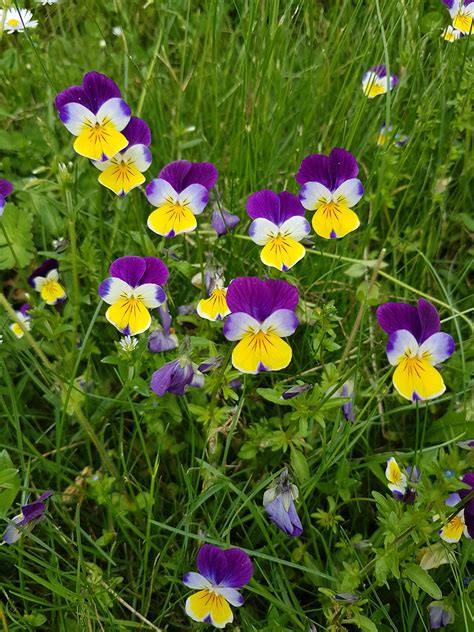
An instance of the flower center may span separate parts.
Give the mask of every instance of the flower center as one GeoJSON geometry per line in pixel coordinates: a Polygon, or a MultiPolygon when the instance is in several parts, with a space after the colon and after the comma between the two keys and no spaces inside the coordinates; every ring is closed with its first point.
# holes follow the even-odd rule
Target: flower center
{"type": "Polygon", "coordinates": [[[422,359],[417,356],[411,357],[407,354],[411,351],[407,350],[405,353],[405,357],[402,361],[404,365],[403,370],[407,373],[409,378],[416,377],[421,378],[423,373],[425,372],[425,368],[423,364],[422,359]]]}
{"type": "Polygon", "coordinates": [[[272,237],[270,241],[271,241],[270,250],[276,252],[273,254],[280,254],[287,251],[290,246],[290,242],[288,240],[287,235],[279,233],[272,237]]]}
{"type": "Polygon", "coordinates": [[[449,528],[457,531],[461,529],[463,525],[463,522],[459,514],[458,514],[452,518],[449,522],[449,528]]]}
{"type": "Polygon", "coordinates": [[[7,25],[10,26],[15,27],[20,25],[20,21],[18,19],[12,18],[7,21],[7,25]]]}
{"type": "Polygon", "coordinates": [[[331,202],[326,202],[322,204],[321,208],[322,212],[326,217],[328,219],[337,219],[339,214],[340,216],[343,212],[341,207],[338,203],[334,201],[329,201],[331,202]]]}

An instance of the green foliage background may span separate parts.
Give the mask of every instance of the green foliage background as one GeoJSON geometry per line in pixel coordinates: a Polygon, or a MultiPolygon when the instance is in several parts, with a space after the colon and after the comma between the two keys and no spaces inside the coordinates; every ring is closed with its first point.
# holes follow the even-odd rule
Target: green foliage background
{"type": "Polygon", "coordinates": [[[240,546],[252,553],[255,572],[231,629],[254,630],[390,630],[428,630],[427,604],[443,594],[456,610],[454,630],[472,630],[469,576],[471,541],[445,547],[455,553],[449,564],[420,575],[419,551],[439,541],[433,515],[447,516],[443,499],[460,486],[456,479],[473,466],[472,455],[458,448],[456,441],[474,436],[469,378],[472,373],[472,282],[469,278],[472,255],[472,44],[467,37],[451,45],[439,37],[450,16],[439,0],[226,1],[64,0],[59,6],[32,6],[39,28],[1,39],[0,174],[16,185],[0,224],[0,262],[4,294],[15,308],[23,301],[27,275],[44,257],[58,257],[69,299],[60,310],[38,304],[32,329],[35,346],[10,336],[8,314],[0,314],[4,340],[0,348],[0,518],[5,524],[25,499],[51,487],[48,519],[14,546],[0,548],[0,620],[4,630],[53,630],[200,629],[183,614],[187,593],[180,576],[192,569],[200,542],[240,546]],[[205,389],[159,400],[148,391],[151,372],[171,358],[148,354],[144,334],[131,357],[118,352],[118,333],[107,323],[96,291],[112,260],[125,254],[162,256],[172,272],[167,289],[178,335],[191,334],[194,360],[231,352],[220,327],[192,316],[176,318],[177,306],[200,299],[189,279],[204,266],[209,250],[224,267],[227,281],[240,275],[267,275],[255,245],[246,239],[245,197],[261,187],[298,192],[293,176],[305,154],[328,151],[336,145],[356,154],[367,193],[357,207],[362,227],[342,240],[326,241],[314,237],[314,248],[284,277],[299,286],[301,326],[290,341],[295,355],[289,368],[277,374],[244,377],[242,390],[232,390],[227,383],[237,375],[228,365],[207,377],[205,389]],[[220,173],[218,187],[223,204],[243,220],[233,233],[216,241],[205,212],[196,233],[173,240],[160,239],[145,227],[151,207],[139,189],[121,200],[100,186],[95,168],[72,151],[72,139],[60,123],[53,105],[54,95],[93,69],[109,74],[119,84],[134,113],[148,121],[153,133],[151,179],[165,163],[179,158],[216,163],[220,173]],[[454,335],[458,349],[442,370],[448,391],[436,401],[416,407],[395,395],[373,306],[386,300],[414,301],[424,295],[440,309],[444,330],[454,335]],[[261,506],[263,491],[287,462],[300,488],[299,510],[306,533],[292,541],[268,523],[261,506]],[[404,466],[417,462],[423,471],[416,505],[409,507],[395,502],[386,488],[384,464],[393,453],[404,466]],[[369,66],[385,62],[401,79],[392,94],[369,101],[362,95],[361,76],[369,66]],[[340,411],[341,400],[328,399],[327,388],[354,378],[357,423],[347,425],[340,411]],[[405,147],[375,144],[383,121],[411,139],[405,147]],[[280,391],[299,381],[315,384],[312,392],[283,404],[280,391]],[[347,590],[362,596],[356,605],[338,604],[331,595],[347,590]],[[339,362],[360,309],[362,319],[343,367],[339,362]],[[370,297],[366,287],[383,248],[383,264],[370,297]],[[51,243],[62,236],[68,242],[58,253],[51,243]],[[122,26],[123,36],[112,35],[114,26],[122,26]]]}

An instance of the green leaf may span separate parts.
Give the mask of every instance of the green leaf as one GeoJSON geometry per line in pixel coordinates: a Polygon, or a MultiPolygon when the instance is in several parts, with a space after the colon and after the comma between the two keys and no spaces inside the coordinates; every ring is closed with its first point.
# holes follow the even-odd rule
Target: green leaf
{"type": "Polygon", "coordinates": [[[291,446],[291,466],[299,482],[303,482],[309,479],[310,474],[309,471],[309,467],[306,458],[302,452],[291,446]]]}
{"type": "Polygon", "coordinates": [[[7,204],[3,215],[0,219],[2,226],[0,230],[0,270],[5,270],[19,266],[26,267],[31,261],[34,255],[35,250],[33,242],[32,229],[33,218],[32,214],[26,211],[20,211],[11,204],[7,204]]]}
{"type": "Polygon", "coordinates": [[[428,572],[417,565],[412,563],[407,565],[404,570],[403,575],[404,577],[409,579],[433,598],[438,600],[442,598],[442,591],[436,583],[431,577],[428,572]]]}
{"type": "Polygon", "coordinates": [[[13,463],[6,450],[2,450],[0,454],[0,515],[5,515],[10,508],[20,488],[20,481],[17,470],[14,467],[13,463]]]}
{"type": "Polygon", "coordinates": [[[353,619],[349,619],[344,622],[347,623],[351,623],[356,625],[361,630],[369,632],[378,632],[378,628],[370,619],[359,613],[356,613],[353,619]]]}
{"type": "Polygon", "coordinates": [[[279,405],[291,405],[289,401],[282,399],[278,392],[273,389],[267,388],[257,388],[257,393],[266,400],[279,405]]]}

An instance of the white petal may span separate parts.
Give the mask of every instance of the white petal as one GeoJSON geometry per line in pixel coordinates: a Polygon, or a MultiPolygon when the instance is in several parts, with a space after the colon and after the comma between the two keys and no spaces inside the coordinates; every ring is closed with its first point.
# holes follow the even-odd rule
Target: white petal
{"type": "Polygon", "coordinates": [[[101,171],[104,171],[111,166],[111,165],[116,163],[115,159],[111,159],[109,160],[101,161],[91,160],[92,164],[98,169],[101,171]]]}
{"type": "Polygon", "coordinates": [[[33,285],[35,290],[40,291],[43,285],[47,282],[47,277],[38,276],[33,279],[33,285]]]}
{"type": "Polygon", "coordinates": [[[269,220],[264,218],[256,218],[251,224],[249,228],[249,235],[254,243],[260,245],[264,245],[274,236],[278,235],[279,231],[279,227],[269,220]]]}
{"type": "Polygon", "coordinates": [[[199,573],[195,572],[189,572],[184,575],[183,580],[184,585],[190,588],[198,590],[203,589],[207,589],[211,588],[212,584],[209,580],[199,573]]]}
{"type": "Polygon", "coordinates": [[[151,181],[146,188],[146,195],[149,202],[158,208],[167,204],[175,204],[178,199],[178,195],[174,188],[166,180],[158,178],[151,181]]]}
{"type": "Polygon", "coordinates": [[[308,222],[304,217],[300,216],[295,216],[286,220],[280,227],[280,232],[285,236],[291,237],[298,242],[310,233],[310,226],[308,222]]]}
{"type": "Polygon", "coordinates": [[[401,329],[391,334],[386,347],[388,361],[394,366],[397,366],[405,355],[412,358],[418,354],[418,343],[412,333],[407,330],[401,329]]]}
{"type": "Polygon", "coordinates": [[[238,607],[243,605],[244,601],[242,596],[239,591],[233,588],[218,588],[218,594],[222,595],[231,605],[238,607]]]}
{"type": "Polygon", "coordinates": [[[298,319],[292,310],[284,309],[279,309],[274,312],[262,323],[261,327],[264,332],[267,332],[271,329],[273,333],[281,337],[289,336],[294,333],[298,325],[298,319]]]}
{"type": "Polygon", "coordinates": [[[250,315],[243,312],[237,312],[229,315],[225,320],[223,329],[225,337],[229,340],[233,341],[242,339],[245,334],[251,330],[255,332],[261,329],[260,323],[250,315]]]}
{"type": "Polygon", "coordinates": [[[145,306],[150,309],[156,308],[163,304],[166,299],[166,296],[163,290],[159,285],[152,283],[146,283],[135,288],[133,291],[134,296],[141,299],[145,306]]]}
{"type": "Polygon", "coordinates": [[[130,108],[123,99],[116,97],[108,100],[101,106],[96,115],[97,122],[101,125],[105,125],[109,122],[111,122],[116,130],[120,132],[124,129],[130,120],[131,115],[130,108]]]}
{"type": "Polygon", "coordinates": [[[471,17],[473,20],[474,18],[474,3],[470,2],[472,3],[464,7],[462,14],[471,17]]]}
{"type": "Polygon", "coordinates": [[[464,3],[464,0],[454,0],[453,4],[451,8],[452,9],[448,9],[451,17],[455,18],[459,12],[461,8],[464,3]]]}
{"type": "Polygon", "coordinates": [[[97,121],[95,115],[87,108],[81,104],[77,103],[67,103],[60,111],[60,116],[61,120],[70,133],[76,136],[79,135],[85,126],[93,127],[97,121]]]}
{"type": "Polygon", "coordinates": [[[50,270],[47,275],[46,278],[48,281],[58,281],[59,277],[59,274],[57,269],[55,268],[51,270],[50,270]]]}
{"type": "Polygon", "coordinates": [[[333,200],[337,203],[346,206],[350,208],[356,204],[362,197],[364,193],[364,188],[360,180],[355,178],[347,180],[339,186],[333,194],[333,200]]]}
{"type": "Polygon", "coordinates": [[[130,285],[121,279],[116,277],[110,277],[103,281],[99,287],[99,294],[104,301],[109,304],[112,305],[117,302],[120,298],[129,297],[132,295],[133,289],[130,285]]]}
{"type": "Polygon", "coordinates": [[[299,196],[301,204],[308,210],[316,210],[323,204],[330,202],[332,199],[332,193],[324,185],[318,182],[308,182],[302,186],[299,196]]]}
{"type": "Polygon", "coordinates": [[[432,335],[421,344],[418,354],[422,356],[426,354],[426,359],[433,365],[439,364],[452,355],[455,346],[453,338],[448,333],[439,332],[432,335]]]}
{"type": "Polygon", "coordinates": [[[178,196],[178,203],[183,206],[188,206],[194,215],[198,215],[202,213],[208,201],[208,190],[203,186],[199,184],[192,184],[185,188],[178,196]]]}
{"type": "Polygon", "coordinates": [[[131,146],[123,152],[122,157],[123,161],[132,164],[136,169],[142,173],[146,171],[149,167],[152,161],[151,153],[147,146],[142,144],[137,144],[131,146]]]}

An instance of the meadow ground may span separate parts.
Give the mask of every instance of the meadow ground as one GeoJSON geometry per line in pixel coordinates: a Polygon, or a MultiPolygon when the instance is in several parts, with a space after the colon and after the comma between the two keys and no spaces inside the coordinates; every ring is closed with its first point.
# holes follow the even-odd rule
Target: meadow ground
{"type": "MultiPolygon", "coordinates": [[[[0,519],[2,530],[25,503],[52,489],[45,519],[12,544],[0,547],[0,626],[2,630],[192,630],[211,626],[191,621],[184,608],[191,591],[181,583],[184,573],[196,570],[196,555],[201,543],[244,548],[253,561],[253,578],[243,590],[245,602],[227,628],[246,631],[310,630],[429,631],[429,604],[447,613],[448,630],[472,630],[472,541],[463,535],[457,544],[442,541],[438,530],[454,515],[444,500],[463,486],[458,479],[473,468],[472,453],[457,443],[474,437],[469,379],[472,372],[472,281],[469,276],[472,254],[472,40],[466,36],[451,44],[440,37],[451,17],[439,0],[224,1],[66,0],[59,4],[28,3],[39,26],[1,37],[0,175],[15,185],[0,219],[0,266],[3,288],[0,357],[0,519]],[[198,230],[172,239],[158,236],[146,227],[151,207],[141,187],[120,198],[97,182],[100,171],[73,150],[73,138],[60,122],[53,98],[92,69],[106,74],[117,82],[133,112],[151,126],[153,163],[145,175],[148,183],[172,160],[210,161],[217,165],[219,203],[242,220],[232,231],[218,239],[210,226],[210,206],[198,218],[198,230]],[[338,146],[356,156],[365,193],[356,208],[362,225],[342,239],[322,240],[312,228],[305,257],[286,273],[265,266],[259,258],[260,247],[248,239],[247,196],[262,188],[299,193],[294,177],[305,155],[328,152],[338,146]],[[229,360],[233,344],[222,335],[222,324],[178,312],[178,306],[198,303],[202,291],[191,283],[192,276],[206,271],[210,253],[224,270],[226,282],[243,275],[286,279],[299,289],[298,328],[288,340],[294,352],[290,365],[279,372],[240,375],[229,360]],[[179,352],[149,353],[146,333],[139,334],[137,348],[127,351],[119,346],[120,334],[107,320],[97,289],[112,261],[124,255],[160,256],[171,271],[165,290],[179,343],[188,334],[194,363],[222,354],[223,364],[206,374],[204,387],[158,397],[150,390],[150,375],[179,352]],[[388,300],[414,303],[423,296],[439,309],[442,330],[454,337],[457,349],[442,367],[446,393],[428,402],[403,400],[395,391],[385,349],[387,337],[377,324],[375,308],[388,300]],[[263,494],[287,465],[300,491],[296,507],[305,531],[292,539],[270,522],[262,507],[263,494]],[[61,280],[69,298],[58,306],[47,306],[26,279],[47,257],[59,260],[61,280]],[[388,488],[384,466],[393,455],[402,469],[416,465],[421,471],[414,504],[396,500],[388,488]],[[400,78],[393,91],[369,100],[361,89],[362,74],[374,64],[386,64],[400,78]],[[6,302],[18,311],[27,291],[32,307],[31,336],[14,337],[6,302]],[[340,406],[348,400],[330,397],[327,389],[339,387],[353,379],[355,421],[346,421],[340,406]],[[285,402],[279,395],[300,381],[313,389],[285,402]],[[382,123],[393,129],[383,146],[377,141],[382,123]],[[402,147],[394,141],[397,133],[410,138],[402,147]]],[[[152,330],[160,323],[154,310],[152,330]]]]}

